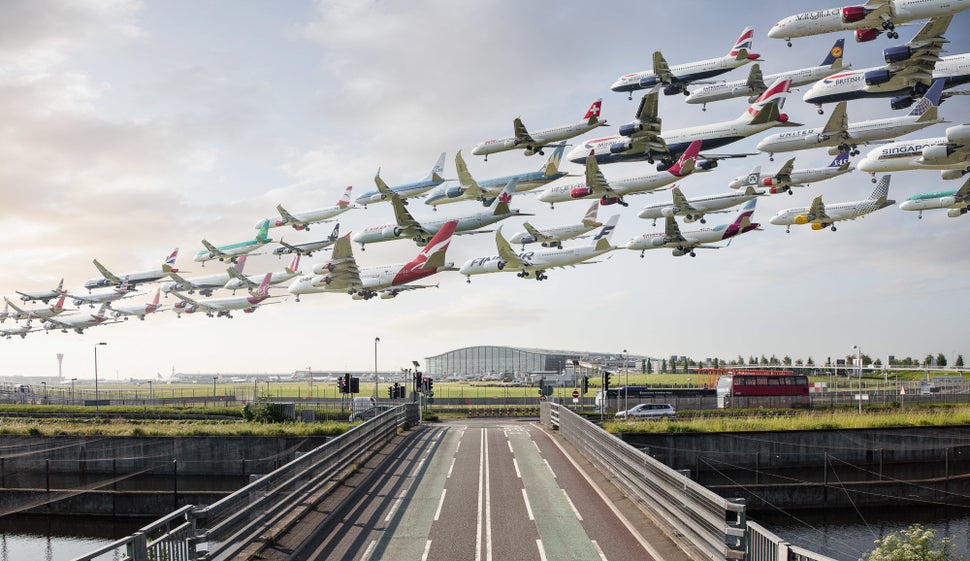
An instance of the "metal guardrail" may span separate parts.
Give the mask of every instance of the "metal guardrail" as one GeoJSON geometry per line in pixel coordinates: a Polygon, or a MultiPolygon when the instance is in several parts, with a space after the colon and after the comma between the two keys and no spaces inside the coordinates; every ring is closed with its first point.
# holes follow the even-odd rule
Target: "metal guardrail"
{"type": "Polygon", "coordinates": [[[838,561],[833,558],[792,545],[754,521],[748,520],[745,535],[747,547],[747,553],[744,561],[838,561]]]}

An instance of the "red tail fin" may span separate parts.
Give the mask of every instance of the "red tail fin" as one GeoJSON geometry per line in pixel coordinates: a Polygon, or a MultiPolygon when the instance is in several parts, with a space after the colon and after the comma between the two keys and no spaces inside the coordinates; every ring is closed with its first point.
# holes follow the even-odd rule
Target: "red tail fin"
{"type": "Polygon", "coordinates": [[[338,201],[336,206],[340,208],[344,208],[350,205],[351,195],[352,186],[347,186],[343,195],[338,201]]]}
{"type": "Polygon", "coordinates": [[[268,295],[268,291],[270,283],[272,277],[272,273],[266,273],[265,277],[257,289],[254,294],[259,297],[268,295]]]}
{"type": "Polygon", "coordinates": [[[589,118],[594,117],[599,118],[601,112],[601,108],[602,100],[598,99],[593,102],[583,118],[588,120],[589,118]]]}
{"type": "Polygon", "coordinates": [[[429,257],[439,252],[443,254],[447,249],[458,224],[458,220],[452,220],[445,223],[436,233],[428,243],[416,257],[412,261],[407,264],[406,269],[412,269],[423,265],[428,261],[429,257]]]}
{"type": "Polygon", "coordinates": [[[669,168],[668,172],[677,177],[683,177],[694,171],[694,163],[699,153],[702,144],[702,140],[693,140],[674,165],[669,168]]]}

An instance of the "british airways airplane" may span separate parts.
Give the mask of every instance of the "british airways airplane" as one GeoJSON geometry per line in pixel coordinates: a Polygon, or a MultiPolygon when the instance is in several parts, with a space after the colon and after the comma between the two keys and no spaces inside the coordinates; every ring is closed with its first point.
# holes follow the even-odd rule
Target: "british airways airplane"
{"type": "Polygon", "coordinates": [[[517,149],[523,149],[526,156],[537,154],[544,155],[544,149],[556,143],[585,133],[595,128],[608,125],[606,121],[599,120],[601,112],[602,100],[597,98],[591,105],[585,114],[582,121],[568,125],[535,131],[530,133],[519,117],[515,118],[513,122],[514,136],[483,141],[474,147],[472,153],[476,155],[484,155],[486,161],[489,154],[517,149]]]}

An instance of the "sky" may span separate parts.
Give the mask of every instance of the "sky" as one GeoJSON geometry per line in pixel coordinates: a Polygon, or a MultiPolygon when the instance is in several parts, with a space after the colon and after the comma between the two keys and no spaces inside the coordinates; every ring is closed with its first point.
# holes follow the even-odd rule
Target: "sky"
{"type": "MultiPolygon", "coordinates": [[[[52,288],[62,276],[71,291],[97,275],[93,258],[119,273],[156,268],[174,247],[181,248],[177,266],[191,276],[218,272],[218,261],[204,268],[191,260],[204,238],[219,245],[252,238],[257,220],[273,216],[280,202],[292,211],[330,206],[350,184],[356,194],[373,189],[376,170],[391,186],[424,178],[441,151],[447,151],[445,176],[455,178],[454,153],[460,149],[477,180],[539,169],[545,158],[508,151],[483,160],[470,152],[482,140],[510,135],[517,115],[532,130],[578,122],[597,97],[609,126],[573,140],[609,135],[632,119],[640,97],[609,91],[613,80],[626,73],[650,69],[652,51],[661,49],[671,65],[724,55],[745,26],[752,24],[764,74],[817,65],[839,33],[798,39],[792,48],[765,35],[775,22],[793,13],[838,5],[814,0],[785,3],[686,1],[669,11],[660,3],[623,0],[608,2],[487,0],[474,3],[422,0],[403,3],[356,0],[264,1],[7,0],[0,21],[0,217],[5,237],[0,256],[0,294],[52,288]]],[[[122,379],[184,373],[285,373],[297,370],[373,370],[392,371],[450,350],[480,344],[695,358],[769,356],[823,360],[854,354],[853,344],[873,358],[970,354],[965,332],[970,311],[970,218],[949,219],[942,210],[918,216],[892,207],[823,232],[769,225],[767,220],[780,209],[808,205],[819,192],[831,203],[862,199],[873,189],[867,174],[855,172],[796,192],[760,199],[755,218],[765,229],[736,238],[729,248],[676,258],[667,250],[613,252],[595,264],[550,271],[545,282],[503,274],[476,276],[469,285],[458,273],[443,273],[425,280],[440,287],[406,293],[390,300],[355,301],[343,294],[315,294],[226,319],[163,314],[68,334],[56,331],[0,341],[0,375],[57,376],[56,353],[64,353],[64,377],[93,378],[93,348],[97,342],[100,376],[122,379]]],[[[706,112],[676,96],[660,96],[660,114],[667,129],[736,118],[748,105],[743,98],[710,104],[706,112]]],[[[763,154],[723,162],[716,170],[680,182],[688,197],[725,192],[730,181],[757,165],[773,171],[785,160],[763,154]]],[[[620,212],[614,244],[663,228],[636,217],[642,206],[670,197],[665,192],[629,197],[630,207],[601,207],[600,219],[620,212]]],[[[538,228],[580,220],[588,201],[547,206],[522,193],[512,200],[538,228]]],[[[957,188],[963,181],[944,181],[933,170],[894,173],[889,196],[899,202],[916,193],[957,188]]],[[[882,48],[911,39],[919,24],[897,28],[902,38],[860,44],[847,37],[845,61],[857,68],[882,65],[882,48]]],[[[406,239],[354,249],[361,266],[410,261],[419,249],[406,239]]],[[[447,257],[458,266],[470,258],[495,254],[494,237],[487,234],[454,238],[447,257]]],[[[341,216],[342,233],[392,221],[391,206],[379,203],[341,216]]],[[[801,100],[805,87],[791,94],[784,109],[792,120],[816,127],[827,119],[801,100]]],[[[970,52],[970,13],[963,12],[950,25],[948,54],[970,52]]],[[[893,116],[887,99],[851,101],[850,121],[893,116]]],[[[447,204],[435,212],[418,201],[408,207],[418,219],[476,213],[476,203],[447,204]]],[[[956,96],[941,106],[940,115],[956,123],[970,121],[970,96],[956,96]]],[[[280,270],[286,262],[268,254],[249,258],[247,274],[280,270]]],[[[290,243],[317,240],[331,229],[321,224],[309,232],[270,230],[290,243]]],[[[607,179],[632,176],[650,168],[646,162],[604,165],[607,179]]],[[[832,158],[822,149],[797,153],[796,167],[826,166],[832,158]]],[[[766,132],[717,151],[749,153],[766,132]]],[[[947,125],[937,125],[904,138],[940,137],[947,125]]],[[[522,230],[520,218],[506,221],[504,233],[522,230]]],[[[325,253],[304,261],[304,271],[325,260],[325,253]]],[[[747,66],[722,76],[743,79],[747,66]]],[[[581,175],[583,167],[566,162],[565,170],[581,175]]],[[[734,217],[713,215],[708,227],[734,217]]]]}

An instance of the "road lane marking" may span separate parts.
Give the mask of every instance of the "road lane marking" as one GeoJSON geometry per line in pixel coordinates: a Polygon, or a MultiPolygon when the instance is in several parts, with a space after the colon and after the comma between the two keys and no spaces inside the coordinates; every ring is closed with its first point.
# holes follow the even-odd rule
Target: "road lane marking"
{"type": "Polygon", "coordinates": [[[608,561],[606,556],[605,554],[598,544],[596,540],[591,540],[591,543],[599,556],[600,556],[601,561],[608,561]]]}
{"type": "Polygon", "coordinates": [[[455,466],[456,458],[452,458],[452,460],[446,478],[451,478],[454,466],[455,466]]]}
{"type": "Polygon", "coordinates": [[[523,488],[522,493],[528,515],[529,521],[534,521],[535,519],[528,496],[527,492],[525,488],[523,488]]]}
{"type": "Polygon", "coordinates": [[[547,561],[547,559],[544,548],[543,547],[542,540],[537,538],[536,542],[540,558],[541,561],[547,561]]]}
{"type": "Polygon", "coordinates": [[[519,479],[523,478],[522,477],[517,460],[513,457],[513,464],[516,474],[519,479]]]}
{"type": "Polygon", "coordinates": [[[484,499],[483,495],[484,491],[483,479],[484,479],[485,431],[484,427],[481,430],[480,455],[480,469],[478,477],[478,498],[476,522],[476,540],[475,561],[481,561],[482,533],[482,515],[484,499]]]}
{"type": "Polygon", "coordinates": [[[360,560],[361,561],[369,561],[370,557],[373,553],[376,548],[378,543],[377,540],[372,540],[366,549],[360,560]]]}
{"type": "MultiPolygon", "coordinates": [[[[422,556],[422,561],[427,561],[429,555],[431,543],[432,543],[431,540],[427,540],[422,556]]],[[[605,557],[604,560],[605,561],[605,557]]]]}
{"type": "Polygon", "coordinates": [[[443,489],[440,500],[433,519],[434,521],[438,521],[440,516],[441,511],[445,500],[446,492],[447,494],[447,489],[443,489]]]}
{"type": "Polygon", "coordinates": [[[492,534],[490,492],[490,464],[489,453],[487,443],[489,433],[485,432],[484,437],[485,445],[484,449],[485,453],[485,471],[484,475],[485,479],[485,522],[486,540],[485,544],[486,552],[486,561],[492,561],[492,534]]]}
{"type": "Polygon", "coordinates": [[[385,523],[390,522],[396,511],[403,501],[403,498],[397,498],[388,512],[384,520],[385,523]]]}
{"type": "Polygon", "coordinates": [[[546,465],[552,475],[553,479],[557,479],[557,476],[555,472],[549,463],[547,459],[543,458],[543,461],[546,465]]]}
{"type": "Polygon", "coordinates": [[[581,515],[568,495],[565,489],[561,489],[565,498],[565,499],[575,514],[576,518],[580,521],[584,520],[581,515]]]}

